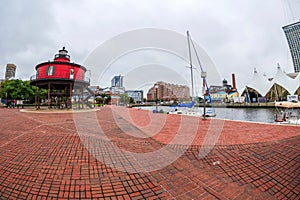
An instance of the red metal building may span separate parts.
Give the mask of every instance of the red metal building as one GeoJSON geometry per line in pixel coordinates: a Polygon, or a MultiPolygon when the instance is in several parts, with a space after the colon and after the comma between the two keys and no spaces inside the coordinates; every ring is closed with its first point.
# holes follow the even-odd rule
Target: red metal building
{"type": "MultiPolygon", "coordinates": [[[[36,75],[34,75],[30,78],[31,84],[36,86],[40,89],[44,88],[48,90],[47,101],[48,106],[55,104],[62,103],[62,101],[69,107],[71,107],[72,101],[72,97],[77,96],[78,101],[83,99],[83,91],[88,88],[89,84],[89,79],[86,78],[85,74],[87,70],[84,66],[74,63],[70,63],[70,57],[67,50],[63,47],[59,52],[59,53],[54,56],[54,59],[55,60],[41,63],[36,66],[36,75]]],[[[40,101],[38,95],[36,97],[36,102],[38,106],[40,101]]]]}

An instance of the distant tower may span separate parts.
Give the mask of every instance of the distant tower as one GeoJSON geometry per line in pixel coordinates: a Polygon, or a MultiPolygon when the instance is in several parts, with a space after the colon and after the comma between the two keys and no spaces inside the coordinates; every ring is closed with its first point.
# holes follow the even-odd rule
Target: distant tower
{"type": "Polygon", "coordinates": [[[299,72],[300,70],[300,21],[295,23],[294,23],[284,26],[283,29],[285,33],[289,46],[293,62],[295,72],[299,72]]]}
{"type": "Polygon", "coordinates": [[[111,86],[110,90],[112,94],[111,97],[111,104],[115,104],[118,105],[120,101],[120,95],[125,93],[125,89],[123,85],[123,79],[124,77],[120,75],[118,76],[114,76],[114,77],[111,81],[111,86]]]}
{"type": "Polygon", "coordinates": [[[111,81],[111,87],[123,87],[123,76],[119,75],[120,76],[115,76],[111,81]]]}
{"type": "Polygon", "coordinates": [[[16,65],[12,64],[7,64],[6,69],[5,75],[5,79],[7,80],[11,78],[15,78],[16,65]]]}
{"type": "Polygon", "coordinates": [[[228,83],[226,79],[225,78],[222,82],[224,87],[225,86],[229,84],[228,83]]]}

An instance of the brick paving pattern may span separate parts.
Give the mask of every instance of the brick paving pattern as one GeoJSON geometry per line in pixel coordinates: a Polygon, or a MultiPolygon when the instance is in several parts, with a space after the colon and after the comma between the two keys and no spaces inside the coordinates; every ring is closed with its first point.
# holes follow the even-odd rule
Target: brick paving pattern
{"type": "MultiPolygon", "coordinates": [[[[300,193],[300,128],[296,126],[284,126],[216,120],[208,121],[190,117],[191,127],[180,125],[182,117],[174,115],[153,114],[143,110],[105,107],[99,111],[93,112],[107,137],[78,135],[74,121],[77,121],[71,113],[23,113],[16,109],[0,109],[0,199],[299,199],[300,193]],[[128,158],[114,154],[109,144],[109,140],[121,149],[138,153],[150,152],[161,149],[167,144],[171,143],[169,152],[185,152],[181,157],[167,166],[154,171],[134,173],[121,171],[111,166],[106,165],[98,159],[84,146],[82,140],[92,138],[89,148],[97,151],[101,149],[105,153],[102,159],[112,159],[122,163],[128,158]],[[222,129],[212,150],[204,159],[199,156],[199,151],[205,139],[207,131],[212,123],[222,124],[222,129]],[[200,123],[191,145],[187,144],[190,134],[193,130],[193,123],[200,123]],[[173,139],[178,131],[185,127],[186,134],[174,142],[173,139]]],[[[92,114],[80,113],[79,117],[86,119],[92,114]]],[[[86,124],[88,130],[93,128],[86,124]]]]}

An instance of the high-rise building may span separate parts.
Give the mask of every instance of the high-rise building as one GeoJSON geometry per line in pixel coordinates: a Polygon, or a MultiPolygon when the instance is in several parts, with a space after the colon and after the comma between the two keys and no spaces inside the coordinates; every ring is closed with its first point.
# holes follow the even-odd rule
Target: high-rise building
{"type": "Polygon", "coordinates": [[[7,80],[11,78],[15,78],[16,65],[12,64],[7,64],[6,69],[5,75],[5,79],[7,80]]]}
{"type": "Polygon", "coordinates": [[[111,81],[111,87],[123,87],[123,76],[119,75],[120,76],[114,76],[114,77],[111,81]]]}
{"type": "Polygon", "coordinates": [[[299,72],[300,70],[300,21],[295,23],[294,23],[284,26],[283,29],[285,33],[287,39],[291,54],[293,62],[295,72],[299,72]]]}
{"type": "Polygon", "coordinates": [[[125,93],[125,87],[123,85],[123,76],[119,75],[120,76],[114,76],[114,77],[111,81],[111,85],[110,89],[111,95],[111,104],[115,104],[118,105],[120,103],[121,99],[121,95],[125,93]]]}

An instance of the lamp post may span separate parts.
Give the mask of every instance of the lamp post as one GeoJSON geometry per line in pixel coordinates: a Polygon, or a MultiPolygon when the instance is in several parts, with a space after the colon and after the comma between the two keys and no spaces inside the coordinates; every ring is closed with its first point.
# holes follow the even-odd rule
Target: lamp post
{"type": "Polygon", "coordinates": [[[142,103],[142,91],[141,91],[139,92],[138,93],[138,102],[137,102],[140,106],[142,103]]]}
{"type": "MultiPolygon", "coordinates": [[[[204,100],[203,115],[203,120],[206,120],[206,103],[205,90],[204,91],[204,96],[203,94],[204,100]]],[[[201,77],[203,80],[203,84],[205,88],[206,85],[205,79],[206,77],[206,72],[201,72],[201,77]]]]}
{"type": "Polygon", "coordinates": [[[8,93],[6,91],[6,105],[8,108],[8,93]]]}
{"type": "Polygon", "coordinates": [[[158,112],[158,107],[157,103],[158,99],[158,85],[156,83],[155,87],[156,91],[156,112],[158,112]]]}
{"type": "Polygon", "coordinates": [[[141,95],[139,91],[137,94],[138,95],[137,102],[135,103],[141,104],[141,95]]]}

